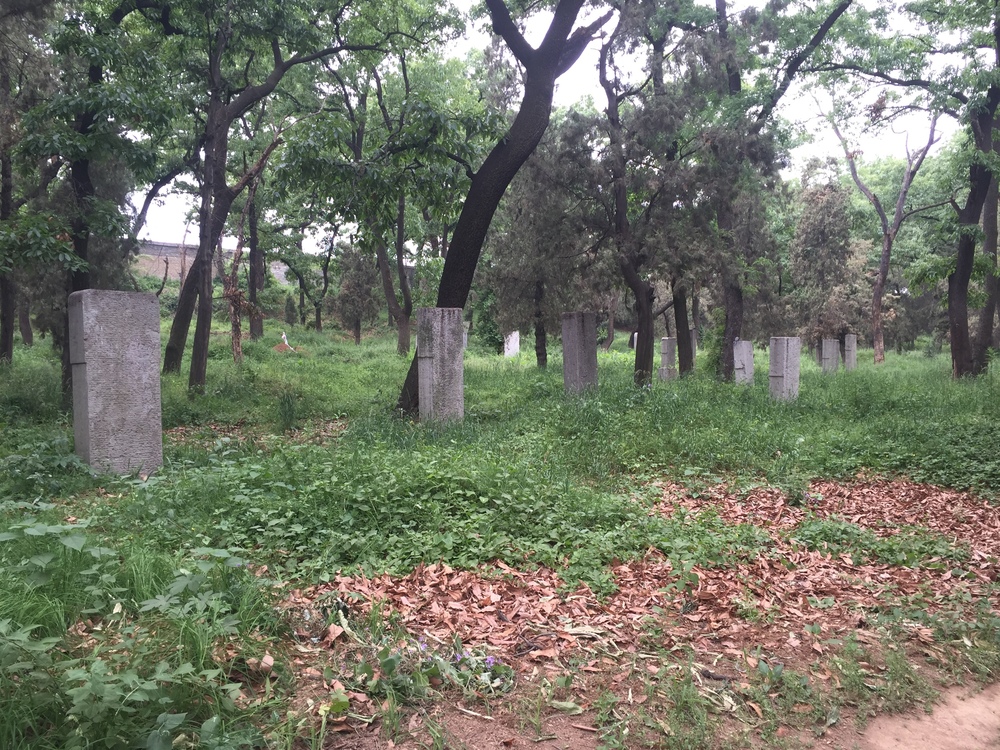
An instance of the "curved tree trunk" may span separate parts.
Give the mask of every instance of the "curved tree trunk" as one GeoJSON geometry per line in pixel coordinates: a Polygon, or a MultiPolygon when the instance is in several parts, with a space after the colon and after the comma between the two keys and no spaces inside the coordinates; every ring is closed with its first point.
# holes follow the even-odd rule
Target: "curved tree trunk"
{"type": "MultiPolygon", "coordinates": [[[[567,43],[584,0],[560,0],[542,44],[532,50],[518,30],[501,0],[487,0],[495,31],[501,34],[526,69],[524,94],[519,112],[507,133],[490,152],[478,172],[474,175],[448,250],[439,286],[436,307],[464,309],[485,238],[495,212],[509,184],[540,141],[549,123],[555,79],[579,57],[593,33],[575,34],[573,45],[567,43]]],[[[406,414],[416,414],[419,407],[419,388],[417,362],[413,359],[397,402],[397,409],[406,414]]],[[[600,25],[596,23],[589,27],[595,31],[600,25]]]]}

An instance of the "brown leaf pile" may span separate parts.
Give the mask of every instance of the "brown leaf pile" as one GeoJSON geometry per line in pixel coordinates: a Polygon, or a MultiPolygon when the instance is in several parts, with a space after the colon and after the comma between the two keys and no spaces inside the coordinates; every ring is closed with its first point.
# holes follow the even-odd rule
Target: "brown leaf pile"
{"type": "MultiPolygon", "coordinates": [[[[954,607],[961,598],[975,603],[988,595],[987,584],[998,577],[998,564],[991,551],[1000,548],[1000,519],[988,502],[967,494],[901,481],[874,480],[845,485],[817,481],[810,490],[816,501],[807,509],[787,505],[778,491],[760,489],[743,498],[722,489],[692,499],[678,486],[662,484],[664,501],[656,510],[669,515],[679,506],[696,512],[712,506],[728,523],[751,523],[771,532],[773,544],[758,559],[715,568],[696,567],[683,579],[663,556],[652,550],[643,558],[611,567],[618,592],[602,602],[584,584],[567,593],[558,572],[545,569],[518,571],[501,562],[472,571],[453,569],[441,563],[422,565],[405,577],[339,575],[331,583],[302,590],[299,603],[337,592],[345,598],[360,596],[364,606],[384,600],[412,634],[446,642],[457,636],[466,645],[485,646],[512,660],[522,657],[537,661],[562,658],[567,652],[598,645],[601,651],[637,651],[652,632],[665,647],[687,643],[700,652],[739,654],[758,647],[772,654],[803,657],[825,652],[825,639],[866,628],[866,613],[915,597],[931,612],[954,607]],[[883,535],[895,533],[900,525],[922,526],[968,546],[972,555],[962,576],[945,569],[907,568],[875,563],[859,564],[849,557],[807,550],[774,532],[795,526],[809,511],[823,517],[834,515],[883,535]]],[[[929,643],[931,630],[912,624],[911,637],[929,643]]]]}

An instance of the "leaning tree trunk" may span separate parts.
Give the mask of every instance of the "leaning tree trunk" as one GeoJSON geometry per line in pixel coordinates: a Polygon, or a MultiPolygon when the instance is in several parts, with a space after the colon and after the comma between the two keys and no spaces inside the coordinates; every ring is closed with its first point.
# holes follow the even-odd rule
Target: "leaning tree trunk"
{"type": "MultiPolygon", "coordinates": [[[[523,57],[526,71],[522,104],[508,132],[494,147],[472,179],[460,216],[449,246],[439,286],[436,306],[440,308],[465,308],[484,241],[496,210],[509,184],[540,141],[549,123],[556,78],[582,53],[583,47],[569,49],[567,43],[583,0],[560,0],[542,45],[528,53],[523,49],[528,45],[517,31],[505,7],[498,12],[488,0],[496,29],[498,25],[509,43],[519,38],[515,54],[523,57]],[[575,55],[573,59],[563,60],[567,55],[575,55]]],[[[397,402],[397,409],[406,414],[416,414],[419,407],[419,388],[417,362],[413,359],[397,402]]]]}

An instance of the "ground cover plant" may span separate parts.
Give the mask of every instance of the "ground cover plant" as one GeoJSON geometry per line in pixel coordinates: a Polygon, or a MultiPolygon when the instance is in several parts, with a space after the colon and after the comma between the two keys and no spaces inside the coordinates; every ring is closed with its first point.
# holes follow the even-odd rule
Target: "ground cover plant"
{"type": "Polygon", "coordinates": [[[205,394],[190,396],[180,378],[164,377],[165,466],[150,477],[96,477],[72,455],[71,426],[60,408],[58,362],[42,346],[18,351],[15,366],[0,369],[0,686],[0,742],[5,747],[291,747],[376,746],[475,747],[475,726],[591,747],[741,747],[809,741],[872,715],[927,700],[942,680],[995,679],[1000,650],[994,579],[1000,531],[993,506],[1000,478],[991,448],[1000,387],[991,377],[954,383],[946,359],[913,354],[829,378],[805,362],[800,399],[789,405],[769,400],[763,359],[755,387],[740,388],[700,376],[635,389],[628,352],[601,354],[599,389],[580,398],[563,395],[558,355],[543,372],[523,358],[510,360],[473,348],[466,357],[466,420],[458,426],[419,425],[394,414],[390,408],[406,367],[387,335],[352,345],[333,334],[299,333],[295,353],[274,352],[278,332],[247,346],[242,368],[224,362],[229,348],[219,339],[205,394]]]}

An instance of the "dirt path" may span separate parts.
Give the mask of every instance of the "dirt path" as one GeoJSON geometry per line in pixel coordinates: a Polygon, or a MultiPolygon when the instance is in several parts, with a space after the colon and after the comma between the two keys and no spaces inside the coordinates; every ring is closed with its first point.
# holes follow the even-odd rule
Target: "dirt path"
{"type": "Polygon", "coordinates": [[[930,714],[910,714],[880,717],[872,722],[857,743],[858,750],[995,750],[1000,747],[1000,685],[993,685],[979,692],[965,688],[954,688],[945,693],[930,714]]]}

